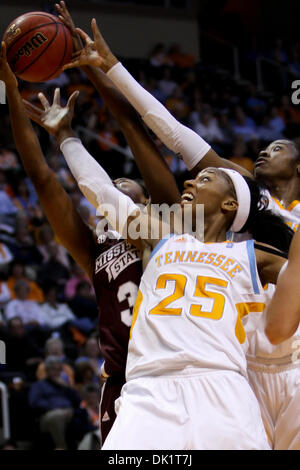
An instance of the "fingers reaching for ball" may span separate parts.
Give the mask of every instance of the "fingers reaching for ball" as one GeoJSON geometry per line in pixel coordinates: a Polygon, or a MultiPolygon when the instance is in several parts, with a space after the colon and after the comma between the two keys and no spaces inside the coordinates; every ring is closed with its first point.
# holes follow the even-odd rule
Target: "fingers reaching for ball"
{"type": "Polygon", "coordinates": [[[3,40],[1,43],[1,59],[7,60],[6,59],[6,44],[3,40]]]}
{"type": "Polygon", "coordinates": [[[93,18],[91,22],[91,26],[93,33],[95,46],[97,51],[99,55],[102,59],[102,63],[101,67],[104,72],[108,72],[119,60],[114,56],[105,40],[102,35],[99,29],[95,18],[93,18]]]}
{"type": "Polygon", "coordinates": [[[43,106],[45,111],[49,110],[50,109],[50,105],[49,102],[45,96],[41,91],[39,94],[38,92],[38,96],[43,106]]]}
{"type": "Polygon", "coordinates": [[[35,122],[39,124],[41,124],[41,117],[43,113],[43,111],[42,109],[37,107],[28,101],[24,99],[22,100],[25,107],[26,112],[29,118],[35,122]]]}
{"type": "Polygon", "coordinates": [[[6,87],[17,87],[18,85],[17,79],[13,72],[12,71],[7,61],[6,54],[6,44],[3,40],[1,43],[0,58],[0,80],[2,80],[6,85],[6,87]]]}
{"type": "Polygon", "coordinates": [[[23,101],[28,117],[40,125],[49,133],[57,137],[63,134],[73,132],[71,126],[74,113],[74,108],[76,100],[79,94],[79,91],[73,92],[68,101],[67,105],[63,106],[61,104],[60,93],[60,89],[56,87],[54,94],[53,101],[51,105],[43,93],[39,93],[38,96],[43,108],[38,107],[23,99],[23,101]]]}
{"type": "Polygon", "coordinates": [[[76,31],[85,45],[80,53],[74,53],[70,62],[63,67],[64,70],[74,67],[90,66],[101,68],[106,74],[118,61],[111,51],[100,32],[95,19],[93,19],[91,24],[94,40],[80,28],[76,28],[76,31]]]}
{"type": "Polygon", "coordinates": [[[61,1],[59,4],[55,4],[55,7],[58,14],[58,17],[69,30],[72,36],[73,42],[73,48],[75,51],[79,51],[83,48],[83,44],[81,39],[76,30],[76,28],[72,17],[66,6],[65,2],[61,1]]]}
{"type": "Polygon", "coordinates": [[[73,115],[76,100],[79,95],[80,92],[78,90],[74,92],[73,92],[71,96],[69,98],[67,105],[67,107],[71,112],[73,115]]]}

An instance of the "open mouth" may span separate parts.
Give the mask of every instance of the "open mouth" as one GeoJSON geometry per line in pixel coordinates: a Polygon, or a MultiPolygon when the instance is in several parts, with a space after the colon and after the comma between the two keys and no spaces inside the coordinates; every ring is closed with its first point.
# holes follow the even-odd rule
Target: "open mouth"
{"type": "Polygon", "coordinates": [[[255,168],[264,164],[267,163],[267,159],[263,158],[258,158],[257,162],[256,160],[254,167],[255,165],[255,168]]]}
{"type": "Polygon", "coordinates": [[[190,192],[185,192],[184,194],[183,192],[181,199],[181,203],[185,204],[190,203],[194,200],[194,195],[190,192]]]}

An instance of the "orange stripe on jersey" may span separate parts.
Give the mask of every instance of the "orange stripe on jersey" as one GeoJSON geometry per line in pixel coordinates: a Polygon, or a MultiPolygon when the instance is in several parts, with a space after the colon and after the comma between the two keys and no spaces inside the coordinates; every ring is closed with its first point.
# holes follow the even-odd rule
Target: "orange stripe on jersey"
{"type": "Polygon", "coordinates": [[[236,305],[237,315],[237,319],[235,329],[235,333],[238,340],[239,340],[240,344],[244,343],[246,339],[246,335],[243,324],[242,323],[242,318],[247,315],[251,313],[261,313],[263,312],[265,308],[265,304],[264,303],[254,302],[247,302],[243,303],[237,303],[236,305]]]}
{"type": "Polygon", "coordinates": [[[281,203],[279,200],[274,197],[272,197],[272,198],[277,205],[283,210],[287,210],[281,203]]]}
{"type": "Polygon", "coordinates": [[[287,210],[290,211],[292,211],[300,202],[300,201],[296,200],[294,200],[289,206],[287,210]]]}
{"type": "Polygon", "coordinates": [[[133,311],[132,322],[129,338],[131,339],[132,335],[132,332],[137,319],[139,310],[142,302],[143,300],[143,296],[140,290],[138,290],[138,292],[135,304],[133,311]]]}
{"type": "Polygon", "coordinates": [[[285,208],[281,202],[277,199],[274,197],[272,197],[272,198],[277,205],[282,209],[284,210],[291,211],[300,203],[300,201],[296,200],[293,201],[288,207],[289,208],[285,208]]]}

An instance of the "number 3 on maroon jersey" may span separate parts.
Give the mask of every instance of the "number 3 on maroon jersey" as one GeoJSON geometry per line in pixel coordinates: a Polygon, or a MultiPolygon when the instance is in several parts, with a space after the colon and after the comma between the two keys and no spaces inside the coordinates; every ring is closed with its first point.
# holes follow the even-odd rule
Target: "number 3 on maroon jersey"
{"type": "Polygon", "coordinates": [[[129,308],[125,310],[121,311],[120,316],[121,314],[121,320],[126,326],[130,327],[132,322],[132,314],[138,291],[138,286],[134,283],[132,281],[128,281],[119,287],[117,297],[118,295],[118,300],[120,303],[127,299],[128,301],[129,308]]]}

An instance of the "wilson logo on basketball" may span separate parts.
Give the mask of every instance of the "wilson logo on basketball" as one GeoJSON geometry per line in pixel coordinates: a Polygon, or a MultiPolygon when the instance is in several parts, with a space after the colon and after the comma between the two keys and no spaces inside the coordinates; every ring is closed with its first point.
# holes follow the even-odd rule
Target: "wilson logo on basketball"
{"type": "Polygon", "coordinates": [[[21,29],[14,24],[8,29],[7,34],[8,32],[7,43],[8,45],[13,41],[15,37],[17,37],[20,33],[21,35],[21,29]]]}
{"type": "Polygon", "coordinates": [[[46,42],[48,41],[48,38],[43,34],[39,32],[38,32],[18,50],[17,54],[11,59],[11,63],[16,64],[20,58],[21,57],[25,55],[27,57],[31,56],[33,51],[34,51],[40,47],[46,42]]]}

